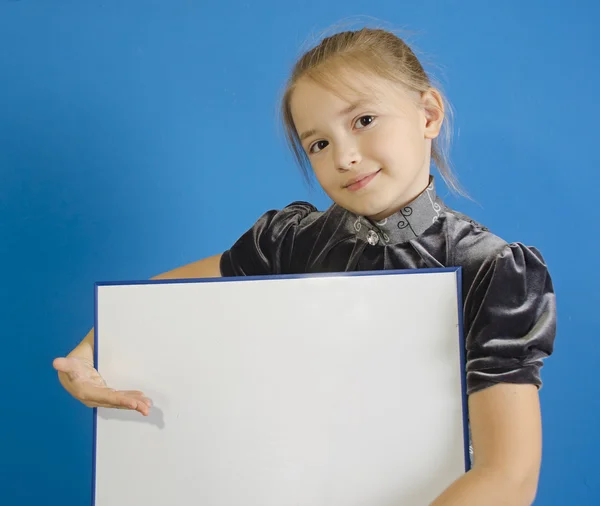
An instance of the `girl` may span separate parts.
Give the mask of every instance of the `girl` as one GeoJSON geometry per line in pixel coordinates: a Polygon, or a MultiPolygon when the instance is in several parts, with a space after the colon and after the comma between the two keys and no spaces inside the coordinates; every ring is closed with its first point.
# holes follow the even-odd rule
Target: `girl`
{"type": "MultiPolygon", "coordinates": [[[[432,160],[451,187],[458,188],[440,147],[446,110],[441,92],[433,87],[416,56],[402,40],[385,30],[364,29],[336,34],[305,54],[296,64],[282,100],[282,114],[290,146],[307,175],[309,167],[334,204],[322,213],[306,202],[295,202],[281,210],[267,212],[226,252],[164,273],[154,279],[193,278],[387,269],[405,269],[462,266],[470,426],[475,458],[472,469],[448,488],[433,505],[523,505],[532,503],[536,493],[541,454],[541,421],[538,392],[542,359],[552,354],[555,331],[555,298],[549,272],[539,251],[518,243],[508,244],[477,223],[446,206],[437,195],[430,169],[432,160]]],[[[148,415],[151,404],[142,392],[112,390],[106,385],[93,366],[93,329],[69,355],[53,362],[65,389],[86,405],[132,409],[148,415]]]]}

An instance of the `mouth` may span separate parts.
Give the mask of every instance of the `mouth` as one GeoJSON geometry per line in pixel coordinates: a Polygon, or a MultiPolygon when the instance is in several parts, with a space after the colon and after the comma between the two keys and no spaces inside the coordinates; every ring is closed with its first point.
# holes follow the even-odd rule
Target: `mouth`
{"type": "Polygon", "coordinates": [[[360,175],[347,182],[342,188],[352,191],[356,191],[363,188],[369,184],[379,173],[382,169],[377,169],[379,170],[369,173],[360,175]]]}

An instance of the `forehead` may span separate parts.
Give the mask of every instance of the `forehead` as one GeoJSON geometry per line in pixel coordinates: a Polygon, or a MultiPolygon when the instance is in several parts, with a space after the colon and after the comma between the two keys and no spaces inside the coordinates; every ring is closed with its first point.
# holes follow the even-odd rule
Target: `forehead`
{"type": "Polygon", "coordinates": [[[395,108],[404,106],[411,98],[405,88],[398,84],[375,75],[368,75],[348,75],[323,83],[315,81],[311,78],[303,77],[298,80],[290,99],[290,107],[293,119],[297,129],[313,128],[312,123],[321,121],[337,119],[343,115],[344,111],[355,105],[364,106],[395,108]]]}

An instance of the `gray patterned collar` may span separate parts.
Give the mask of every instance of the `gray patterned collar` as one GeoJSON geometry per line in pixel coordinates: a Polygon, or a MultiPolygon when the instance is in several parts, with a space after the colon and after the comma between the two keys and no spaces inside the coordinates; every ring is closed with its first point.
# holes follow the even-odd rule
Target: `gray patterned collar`
{"type": "Polygon", "coordinates": [[[429,186],[417,197],[398,212],[380,222],[376,222],[364,217],[357,217],[354,223],[354,229],[359,237],[365,240],[372,246],[379,244],[398,244],[418,237],[433,224],[437,221],[443,209],[443,204],[437,196],[433,177],[431,177],[429,186]]]}

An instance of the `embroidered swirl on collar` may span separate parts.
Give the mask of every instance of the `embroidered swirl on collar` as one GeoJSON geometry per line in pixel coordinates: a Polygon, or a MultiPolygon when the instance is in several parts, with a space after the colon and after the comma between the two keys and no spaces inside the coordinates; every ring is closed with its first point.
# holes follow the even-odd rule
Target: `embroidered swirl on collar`
{"type": "Polygon", "coordinates": [[[402,208],[395,214],[378,221],[372,220],[362,216],[355,216],[353,223],[353,228],[356,234],[368,243],[368,235],[373,243],[373,234],[377,234],[381,240],[377,244],[401,243],[416,238],[440,218],[443,208],[436,195],[434,183],[432,178],[428,187],[420,195],[407,205],[402,208]]]}

